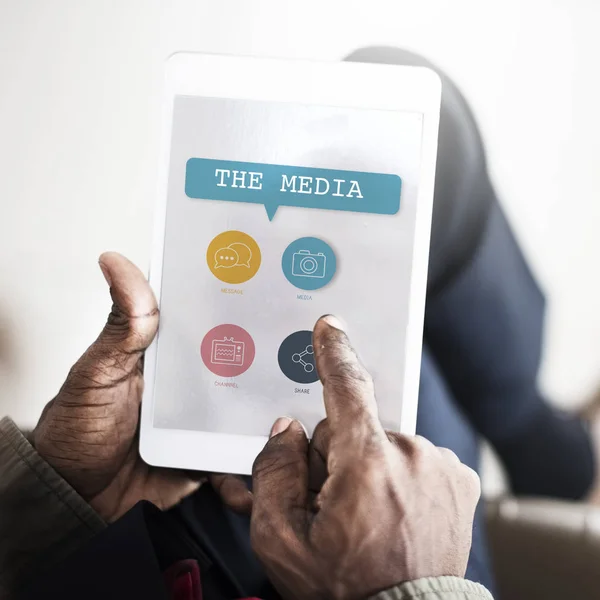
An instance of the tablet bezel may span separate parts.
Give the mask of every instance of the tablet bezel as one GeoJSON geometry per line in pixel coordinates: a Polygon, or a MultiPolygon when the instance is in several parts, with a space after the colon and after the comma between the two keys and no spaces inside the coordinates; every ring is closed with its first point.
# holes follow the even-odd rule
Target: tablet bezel
{"type": "MultiPolygon", "coordinates": [[[[158,188],[150,279],[160,307],[174,97],[182,95],[268,101],[325,106],[415,112],[423,115],[421,158],[409,307],[409,318],[406,336],[406,359],[401,417],[401,432],[409,434],[415,433],[427,272],[441,93],[441,82],[436,73],[427,68],[345,62],[322,62],[270,59],[189,53],[176,53],[166,61],[158,188]]],[[[267,437],[155,428],[153,424],[154,388],[159,333],[146,353],[144,375],[145,385],[141,413],[140,454],[150,465],[206,471],[250,474],[254,460],[267,441],[267,437]]]]}

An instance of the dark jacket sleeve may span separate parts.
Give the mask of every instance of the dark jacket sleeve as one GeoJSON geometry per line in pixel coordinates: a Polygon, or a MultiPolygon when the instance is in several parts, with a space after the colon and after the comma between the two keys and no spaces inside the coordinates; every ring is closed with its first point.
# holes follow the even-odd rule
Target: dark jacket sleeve
{"type": "Polygon", "coordinates": [[[37,453],[10,418],[0,420],[0,599],[12,598],[16,588],[21,586],[28,576],[59,562],[106,526],[104,522],[93,510],[37,453]]]}

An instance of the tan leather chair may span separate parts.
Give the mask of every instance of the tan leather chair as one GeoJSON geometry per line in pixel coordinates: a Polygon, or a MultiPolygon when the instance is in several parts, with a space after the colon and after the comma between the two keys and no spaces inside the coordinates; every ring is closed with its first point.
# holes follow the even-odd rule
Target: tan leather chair
{"type": "Polygon", "coordinates": [[[600,507],[580,503],[537,499],[517,499],[508,497],[490,501],[488,505],[488,522],[490,541],[499,592],[497,600],[600,600],[600,507]]]}

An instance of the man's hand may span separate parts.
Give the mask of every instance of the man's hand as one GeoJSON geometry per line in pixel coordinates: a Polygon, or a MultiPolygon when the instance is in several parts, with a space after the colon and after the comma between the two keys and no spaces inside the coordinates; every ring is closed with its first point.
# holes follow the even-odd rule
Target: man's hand
{"type": "Polygon", "coordinates": [[[276,422],[270,440],[255,462],[253,476],[254,501],[251,525],[252,545],[264,565],[273,584],[285,598],[364,598],[403,582],[429,576],[464,576],[470,548],[473,518],[480,491],[479,478],[449,450],[437,448],[424,439],[385,432],[378,419],[373,384],[335,318],[326,317],[317,323],[314,333],[314,347],[319,375],[323,383],[327,418],[317,429],[311,449],[301,424],[284,417],[276,422]],[[311,502],[311,491],[316,492],[316,498],[311,502]]]}
{"type": "MultiPolygon", "coordinates": [[[[200,476],[182,471],[154,468],[147,465],[139,458],[137,437],[140,405],[143,387],[142,364],[144,352],[154,338],[158,327],[159,313],[156,300],[146,279],[139,269],[124,257],[115,253],[105,253],[100,258],[100,267],[109,285],[113,303],[106,325],[97,339],[73,367],[57,396],[46,406],[33,434],[33,442],[39,454],[107,521],[113,521],[141,500],[148,500],[163,509],[168,509],[200,486],[200,476]]],[[[246,500],[249,493],[240,481],[228,476],[221,476],[221,482],[230,494],[229,504],[235,506],[238,498],[246,500]]]]}

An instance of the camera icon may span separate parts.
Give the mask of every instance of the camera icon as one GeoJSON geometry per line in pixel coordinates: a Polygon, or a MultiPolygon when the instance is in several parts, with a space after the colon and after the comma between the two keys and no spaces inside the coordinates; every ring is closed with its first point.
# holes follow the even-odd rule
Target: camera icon
{"type": "Polygon", "coordinates": [[[297,277],[318,278],[325,278],[326,272],[326,256],[322,253],[314,254],[307,250],[300,250],[292,255],[292,275],[297,277]]]}

